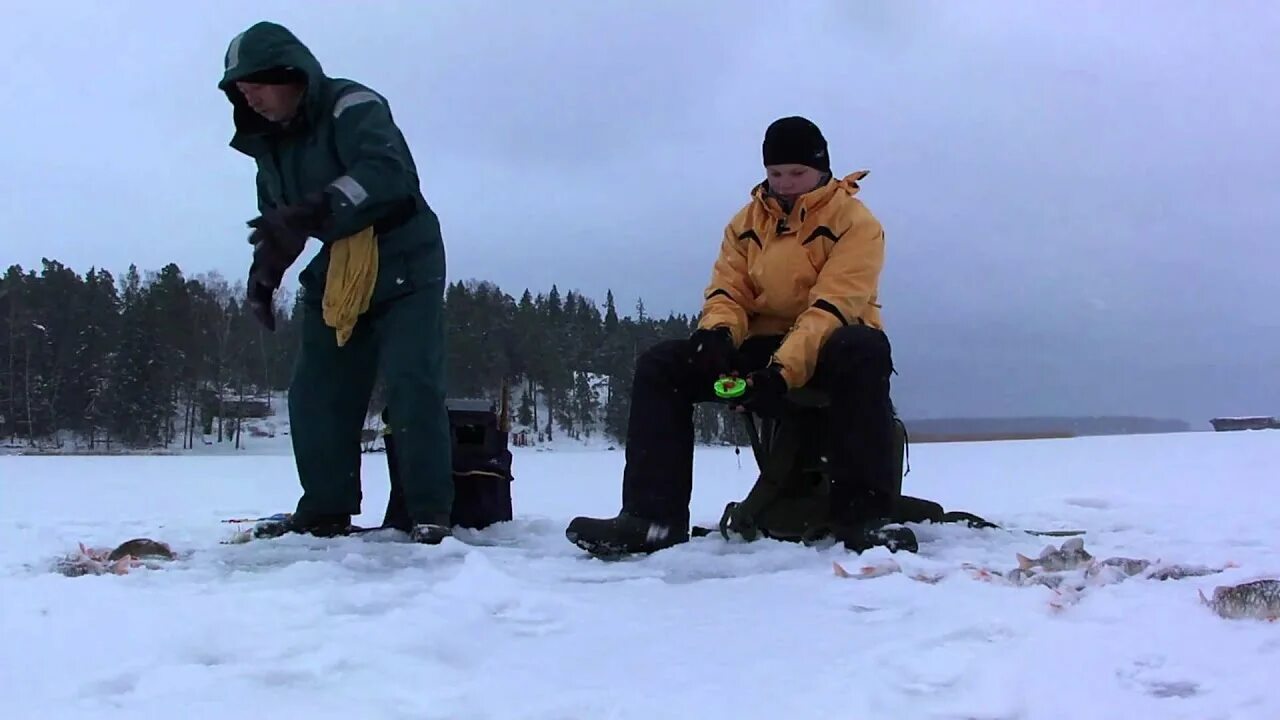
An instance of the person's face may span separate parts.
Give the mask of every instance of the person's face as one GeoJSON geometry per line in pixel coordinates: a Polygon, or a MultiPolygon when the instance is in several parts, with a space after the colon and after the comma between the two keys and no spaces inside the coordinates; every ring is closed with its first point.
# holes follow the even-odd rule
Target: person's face
{"type": "Polygon", "coordinates": [[[292,118],[296,112],[302,95],[303,89],[301,85],[283,84],[263,84],[242,81],[235,84],[249,106],[260,115],[274,122],[284,122],[292,118]]]}
{"type": "Polygon", "coordinates": [[[794,199],[816,188],[822,177],[822,172],[817,169],[799,164],[780,164],[766,166],[768,183],[771,189],[776,193],[790,200],[794,199]]]}

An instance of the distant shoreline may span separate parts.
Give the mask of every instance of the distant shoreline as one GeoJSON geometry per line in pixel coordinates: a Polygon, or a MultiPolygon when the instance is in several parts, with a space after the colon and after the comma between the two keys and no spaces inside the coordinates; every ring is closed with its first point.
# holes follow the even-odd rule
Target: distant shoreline
{"type": "MultiPolygon", "coordinates": [[[[1212,428],[1199,429],[1184,420],[1129,416],[1028,416],[1024,417],[971,417],[904,419],[910,444],[1060,439],[1095,436],[1139,435],[1163,433],[1212,432],[1212,428]]],[[[258,454],[291,454],[291,448],[286,440],[249,437],[245,448],[237,450],[224,443],[214,443],[192,449],[168,448],[131,448],[122,450],[67,446],[61,448],[12,445],[0,446],[0,455],[104,457],[127,456],[228,456],[235,457],[258,454]]],[[[723,445],[711,442],[710,448],[723,445]]],[[[601,449],[615,443],[605,443],[601,449]]]]}
{"type": "Polygon", "coordinates": [[[1060,438],[1085,436],[1193,432],[1191,424],[1183,420],[1134,416],[1028,416],[1024,417],[966,417],[919,419],[903,419],[913,442],[926,442],[928,438],[1004,439],[1060,438]]]}

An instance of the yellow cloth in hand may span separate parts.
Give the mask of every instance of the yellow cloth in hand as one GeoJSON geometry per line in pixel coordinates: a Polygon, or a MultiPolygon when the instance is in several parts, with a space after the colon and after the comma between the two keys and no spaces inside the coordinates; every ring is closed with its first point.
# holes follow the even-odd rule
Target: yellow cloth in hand
{"type": "Polygon", "coordinates": [[[359,316],[368,309],[372,297],[378,270],[378,253],[377,236],[371,226],[359,232],[333,242],[330,248],[330,257],[323,300],[323,318],[326,324],[335,328],[337,343],[341,347],[349,340],[359,316]]]}

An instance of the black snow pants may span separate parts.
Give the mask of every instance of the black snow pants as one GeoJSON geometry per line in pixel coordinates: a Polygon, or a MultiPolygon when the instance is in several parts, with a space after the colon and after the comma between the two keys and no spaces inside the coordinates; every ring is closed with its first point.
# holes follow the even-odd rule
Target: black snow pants
{"type": "MultiPolygon", "coordinates": [[[[825,391],[831,398],[822,444],[832,483],[831,518],[840,523],[887,515],[893,503],[890,487],[893,464],[893,410],[890,397],[890,376],[893,370],[891,346],[884,332],[861,324],[837,328],[822,348],[809,387],[825,391]]],[[[623,511],[666,525],[688,526],[694,445],[693,412],[694,404],[714,400],[713,378],[702,376],[692,363],[692,345],[687,339],[662,342],[650,348],[638,359],[633,382],[623,482],[623,511]]],[[[739,349],[739,373],[743,376],[766,365],[781,340],[778,336],[748,338],[739,349]]]]}

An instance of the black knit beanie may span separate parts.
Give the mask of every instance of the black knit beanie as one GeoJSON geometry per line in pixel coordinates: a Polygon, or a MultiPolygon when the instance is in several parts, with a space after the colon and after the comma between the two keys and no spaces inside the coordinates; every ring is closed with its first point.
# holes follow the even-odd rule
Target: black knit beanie
{"type": "Polygon", "coordinates": [[[298,68],[287,66],[276,66],[255,72],[241,78],[241,81],[258,84],[274,85],[305,84],[307,79],[305,73],[298,68]]]}
{"type": "Polygon", "coordinates": [[[779,119],[770,124],[766,131],[763,143],[763,157],[764,165],[787,164],[800,164],[814,168],[823,172],[830,172],[830,161],[827,150],[826,140],[817,126],[803,117],[793,116],[779,119]]]}

